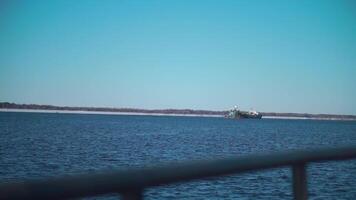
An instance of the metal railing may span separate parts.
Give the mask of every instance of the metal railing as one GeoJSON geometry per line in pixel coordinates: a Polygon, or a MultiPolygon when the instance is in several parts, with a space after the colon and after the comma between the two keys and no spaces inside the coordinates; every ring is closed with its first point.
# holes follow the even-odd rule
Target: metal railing
{"type": "Polygon", "coordinates": [[[124,199],[142,199],[144,189],[150,187],[205,178],[241,173],[256,170],[260,170],[288,166],[292,166],[293,188],[294,198],[298,200],[307,199],[307,181],[306,164],[310,162],[316,162],[336,160],[342,160],[356,158],[356,144],[355,146],[332,148],[291,151],[278,153],[253,155],[195,162],[181,163],[155,167],[151,168],[140,169],[83,175],[54,178],[46,180],[30,180],[22,182],[6,183],[0,184],[0,199],[61,199],[87,197],[113,193],[120,193],[124,199]]]}

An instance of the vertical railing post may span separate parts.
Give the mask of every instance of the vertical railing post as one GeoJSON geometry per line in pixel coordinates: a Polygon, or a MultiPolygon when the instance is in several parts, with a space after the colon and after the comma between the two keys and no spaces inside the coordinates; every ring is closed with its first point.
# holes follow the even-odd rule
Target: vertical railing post
{"type": "Polygon", "coordinates": [[[294,199],[297,200],[306,200],[307,198],[307,184],[306,167],[305,163],[299,163],[301,164],[296,164],[292,166],[293,180],[293,187],[294,199]]]}
{"type": "Polygon", "coordinates": [[[122,199],[125,200],[142,200],[143,198],[143,190],[141,189],[133,189],[135,190],[130,190],[122,193],[122,199]]]}

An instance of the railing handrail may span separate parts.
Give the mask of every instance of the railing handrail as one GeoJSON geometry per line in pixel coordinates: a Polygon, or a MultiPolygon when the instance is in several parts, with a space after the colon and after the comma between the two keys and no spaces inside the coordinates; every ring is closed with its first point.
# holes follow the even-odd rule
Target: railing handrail
{"type": "Polygon", "coordinates": [[[342,160],[356,158],[356,145],[354,146],[316,149],[298,150],[289,151],[278,153],[250,155],[212,160],[198,161],[172,164],[142,169],[121,170],[111,172],[53,178],[45,180],[29,180],[21,182],[6,183],[0,184],[0,199],[54,199],[75,198],[113,193],[126,193],[132,191],[140,191],[145,188],[155,186],[179,182],[218,176],[242,173],[253,170],[260,170],[278,167],[303,165],[310,162],[316,162],[334,160],[342,160]]]}

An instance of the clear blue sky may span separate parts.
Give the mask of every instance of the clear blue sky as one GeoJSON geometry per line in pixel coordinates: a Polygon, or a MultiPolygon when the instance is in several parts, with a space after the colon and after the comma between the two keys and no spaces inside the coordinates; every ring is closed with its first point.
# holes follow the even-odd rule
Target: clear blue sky
{"type": "Polygon", "coordinates": [[[356,114],[356,1],[331,0],[309,1],[188,1],[98,1],[65,1],[8,1],[0,3],[0,101],[77,106],[102,106],[148,108],[182,108],[224,110],[238,104],[243,109],[254,108],[261,111],[356,114]]]}

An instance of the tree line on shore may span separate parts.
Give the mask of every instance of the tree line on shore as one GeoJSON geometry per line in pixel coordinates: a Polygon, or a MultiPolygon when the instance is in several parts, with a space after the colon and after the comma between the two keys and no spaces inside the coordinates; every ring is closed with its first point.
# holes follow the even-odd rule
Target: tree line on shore
{"type": "MultiPolygon", "coordinates": [[[[229,111],[216,111],[204,110],[182,109],[148,109],[126,108],[121,108],[99,107],[82,107],[60,106],[47,105],[29,104],[20,104],[5,102],[0,102],[0,109],[21,109],[44,110],[48,110],[71,111],[86,111],[109,112],[120,112],[133,113],[162,114],[166,114],[199,115],[211,115],[222,116],[226,115],[229,111]]],[[[356,120],[356,115],[346,115],[324,114],[319,114],[297,113],[287,113],[265,112],[260,113],[264,116],[277,117],[288,117],[309,118],[332,119],[341,119],[356,120]]]]}

